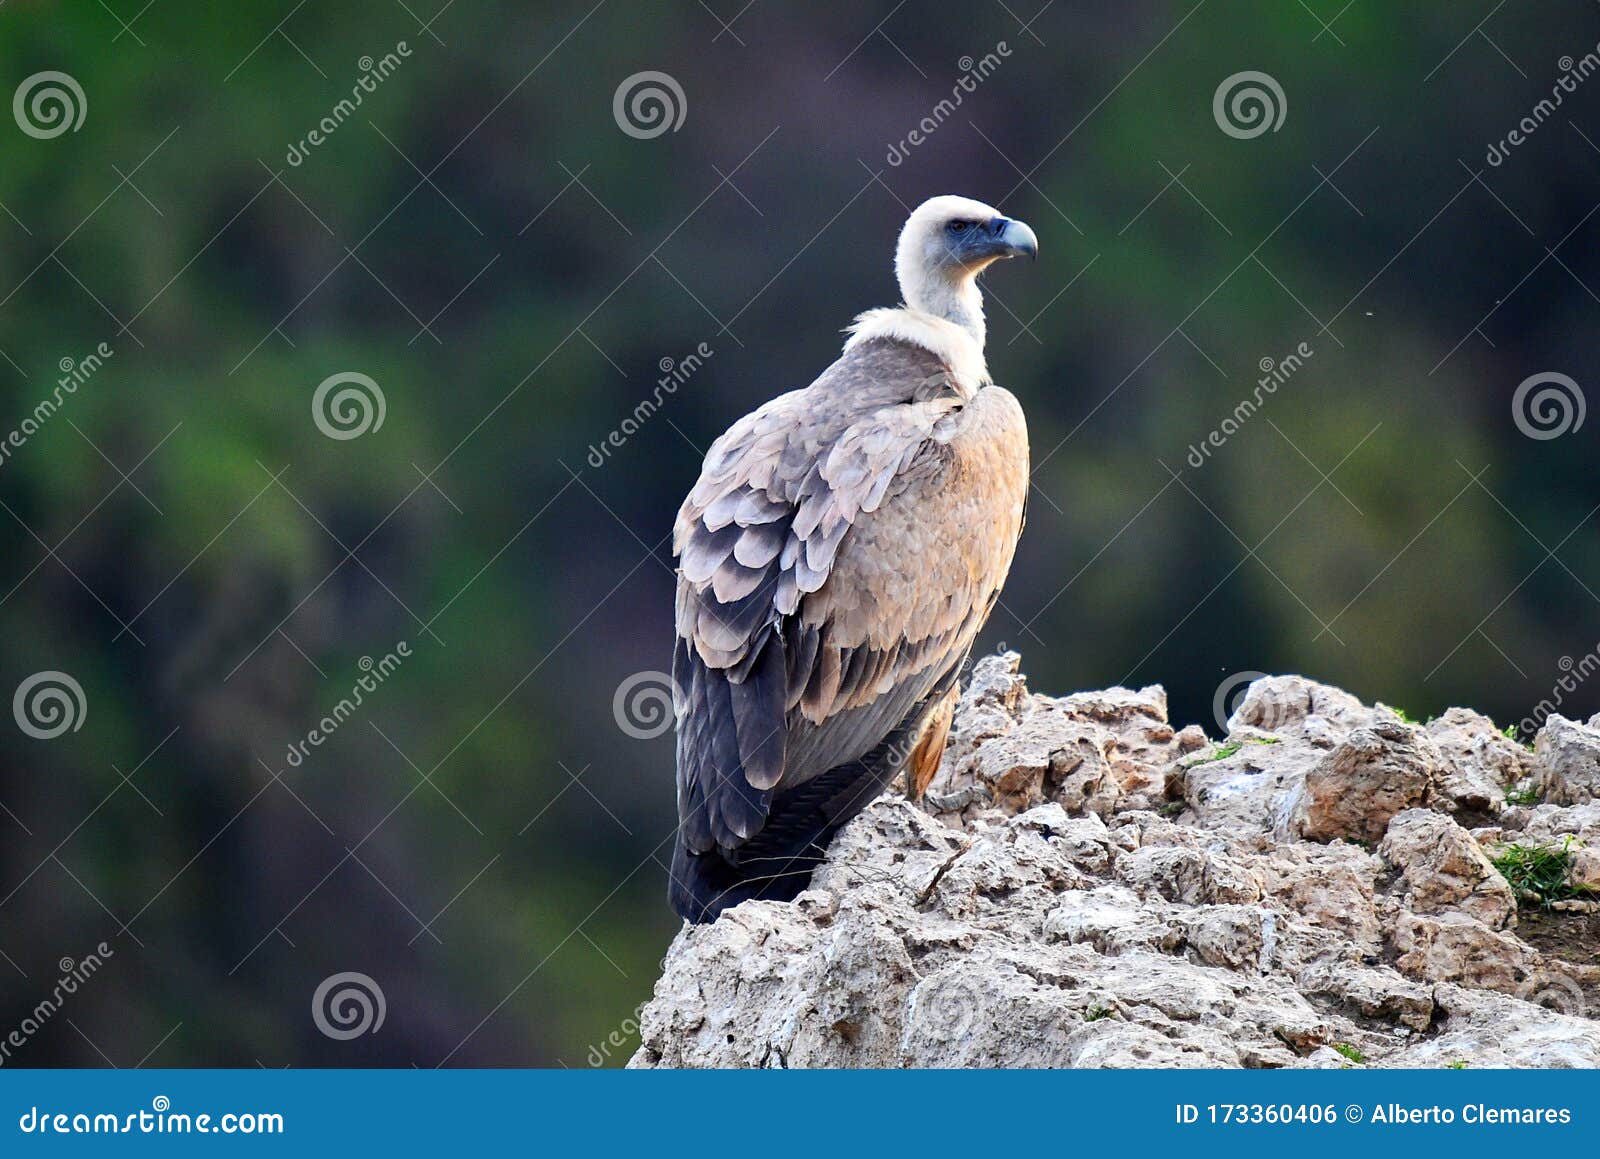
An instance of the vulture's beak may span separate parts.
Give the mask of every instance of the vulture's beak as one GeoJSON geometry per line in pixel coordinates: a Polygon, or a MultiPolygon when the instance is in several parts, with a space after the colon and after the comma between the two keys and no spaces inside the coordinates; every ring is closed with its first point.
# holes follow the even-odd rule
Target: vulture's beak
{"type": "Polygon", "coordinates": [[[1036,260],[1038,252],[1038,240],[1033,230],[1025,223],[1003,217],[996,217],[984,226],[987,244],[995,257],[1007,258],[1024,255],[1036,260]]]}

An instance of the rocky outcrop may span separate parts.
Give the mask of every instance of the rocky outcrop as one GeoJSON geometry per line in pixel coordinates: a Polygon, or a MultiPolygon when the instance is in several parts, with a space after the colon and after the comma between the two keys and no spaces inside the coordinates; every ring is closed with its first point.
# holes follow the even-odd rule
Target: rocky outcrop
{"type": "Polygon", "coordinates": [[[1416,914],[1462,914],[1495,931],[1513,924],[1518,901],[1509,883],[1496,869],[1475,839],[1447,816],[1425,809],[1411,809],[1391,819],[1378,853],[1402,873],[1395,892],[1404,908],[1416,914]]]}
{"type": "Polygon", "coordinates": [[[1393,711],[1299,677],[1267,677],[1250,686],[1220,742],[1195,727],[1173,729],[1160,687],[1049,697],[1029,693],[1012,654],[980,661],[959,707],[942,767],[920,804],[892,790],[840,833],[807,890],[795,903],[747,902],[675,939],[642,1020],[635,1066],[1116,1066],[1121,1067],[1600,1066],[1600,938],[1591,912],[1532,910],[1490,860],[1508,846],[1562,849],[1571,873],[1565,905],[1600,868],[1584,844],[1600,837],[1600,788],[1584,735],[1548,738],[1550,727],[1594,731],[1553,717],[1532,754],[1479,715],[1459,708],[1421,727],[1393,711]],[[1550,803],[1507,805],[1507,792],[1532,787],[1550,803]]]}
{"type": "Polygon", "coordinates": [[[1535,743],[1534,772],[1535,783],[1549,801],[1558,804],[1571,805],[1600,800],[1600,729],[1575,722],[1556,714],[1549,716],[1535,743]]]}

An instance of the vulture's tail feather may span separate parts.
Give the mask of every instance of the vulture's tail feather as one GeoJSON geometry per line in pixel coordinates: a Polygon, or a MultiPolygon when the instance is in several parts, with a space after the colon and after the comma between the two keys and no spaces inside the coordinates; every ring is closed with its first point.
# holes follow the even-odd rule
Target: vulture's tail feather
{"type": "Polygon", "coordinates": [[[723,910],[750,899],[790,901],[804,891],[836,832],[877,797],[905,764],[925,711],[925,701],[870,753],[773,797],[768,818],[760,833],[734,852],[715,849],[699,855],[688,850],[680,834],[674,853],[669,890],[670,904],[679,915],[696,924],[713,921],[723,910]]]}

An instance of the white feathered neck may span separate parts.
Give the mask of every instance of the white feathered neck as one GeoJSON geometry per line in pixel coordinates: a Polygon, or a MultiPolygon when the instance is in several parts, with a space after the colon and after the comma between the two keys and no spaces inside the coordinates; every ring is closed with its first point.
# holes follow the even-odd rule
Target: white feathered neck
{"type": "Polygon", "coordinates": [[[850,336],[843,347],[846,352],[869,340],[883,339],[911,344],[931,352],[947,367],[959,388],[969,396],[991,381],[982,347],[966,328],[948,320],[924,311],[902,306],[870,310],[858,316],[848,330],[850,336]]]}

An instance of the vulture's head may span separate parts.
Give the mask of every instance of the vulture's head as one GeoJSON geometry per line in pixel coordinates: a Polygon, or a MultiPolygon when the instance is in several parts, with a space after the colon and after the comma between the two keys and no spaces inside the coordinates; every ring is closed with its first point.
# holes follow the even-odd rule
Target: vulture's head
{"type": "Polygon", "coordinates": [[[896,252],[896,272],[906,305],[968,327],[982,340],[982,304],[974,279],[996,260],[1024,255],[1037,257],[1038,239],[1031,228],[976,200],[946,194],[926,201],[912,213],[900,235],[896,252]]]}

